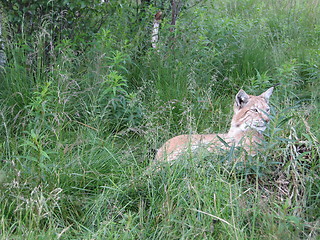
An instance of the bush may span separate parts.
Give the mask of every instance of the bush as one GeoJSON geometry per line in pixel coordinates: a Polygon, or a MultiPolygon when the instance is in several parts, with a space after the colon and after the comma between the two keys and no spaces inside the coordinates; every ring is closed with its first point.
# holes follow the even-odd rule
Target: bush
{"type": "Polygon", "coordinates": [[[83,1],[44,1],[1,2],[6,10],[6,47],[8,62],[0,76],[0,189],[1,237],[5,239],[66,238],[103,239],[108,238],[155,239],[247,239],[276,238],[311,239],[319,235],[319,126],[319,22],[317,5],[307,5],[301,0],[271,1],[240,0],[184,2],[173,31],[170,23],[171,9],[169,1],[121,1],[106,1],[106,3],[83,1]],[[196,156],[187,156],[171,164],[164,164],[150,174],[149,162],[153,161],[154,152],[166,139],[179,134],[226,132],[229,126],[234,95],[242,88],[255,95],[274,84],[278,84],[271,99],[272,111],[269,127],[265,133],[266,141],[262,144],[260,153],[243,161],[239,161],[236,149],[219,155],[199,152],[196,156]],[[151,48],[150,39],[153,16],[160,8],[163,12],[158,49],[151,48]]]}

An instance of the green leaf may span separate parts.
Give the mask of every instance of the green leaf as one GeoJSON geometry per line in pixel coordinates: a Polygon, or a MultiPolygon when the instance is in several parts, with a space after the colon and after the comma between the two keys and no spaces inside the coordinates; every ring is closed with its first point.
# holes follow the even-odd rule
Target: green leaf
{"type": "Polygon", "coordinates": [[[50,158],[45,151],[41,150],[40,153],[40,155],[47,159],[51,159],[50,158]]]}

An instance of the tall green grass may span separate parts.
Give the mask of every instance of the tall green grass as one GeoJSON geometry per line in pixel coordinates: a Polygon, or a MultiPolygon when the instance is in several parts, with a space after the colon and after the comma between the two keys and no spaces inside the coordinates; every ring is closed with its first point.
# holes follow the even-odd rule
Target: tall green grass
{"type": "MultiPolygon", "coordinates": [[[[109,23],[84,50],[66,39],[53,47],[49,61],[43,44],[52,38],[44,27],[31,43],[11,36],[7,48],[9,63],[1,74],[0,107],[0,160],[0,192],[1,239],[256,239],[317,239],[319,235],[320,200],[319,159],[319,48],[319,1],[292,0],[278,1],[229,0],[225,1],[205,1],[192,6],[186,5],[180,14],[174,34],[169,32],[167,17],[162,24],[159,51],[150,48],[148,30],[145,26],[125,27],[130,18],[124,12],[134,12],[126,7],[109,16],[109,23]],[[259,154],[242,162],[237,159],[237,153],[232,151],[221,155],[201,153],[195,156],[186,156],[171,165],[164,164],[160,170],[147,175],[146,170],[153,158],[153,149],[157,149],[166,139],[181,133],[207,133],[227,131],[231,117],[234,94],[241,88],[252,94],[259,94],[274,84],[278,84],[271,99],[272,118],[259,154]]],[[[143,22],[152,19],[154,8],[150,7],[143,22]]]]}

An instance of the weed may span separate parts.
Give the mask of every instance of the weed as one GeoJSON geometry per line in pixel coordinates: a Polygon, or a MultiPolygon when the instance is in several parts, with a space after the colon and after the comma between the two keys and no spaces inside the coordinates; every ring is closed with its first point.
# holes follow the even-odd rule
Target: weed
{"type": "MultiPolygon", "coordinates": [[[[169,31],[169,5],[163,1],[155,1],[153,6],[144,1],[143,8],[139,1],[107,1],[102,5],[83,8],[80,3],[64,3],[85,15],[68,15],[63,18],[64,13],[52,8],[57,5],[52,2],[39,10],[53,9],[51,15],[37,16],[42,20],[30,26],[30,17],[15,19],[13,24],[22,23],[16,30],[20,34],[12,34],[8,27],[6,47],[8,62],[0,74],[0,203],[1,239],[284,239],[317,239],[320,233],[319,122],[319,9],[319,1],[306,4],[304,0],[262,1],[247,0],[205,1],[187,2],[182,8],[173,33],[169,31]],[[259,153],[255,156],[245,156],[243,151],[236,148],[217,154],[200,151],[193,155],[187,154],[172,164],[166,163],[157,171],[146,174],[146,169],[153,160],[152,149],[157,149],[170,137],[180,134],[226,132],[232,113],[233,97],[240,88],[249,89],[253,94],[277,84],[271,102],[271,120],[259,153]],[[163,15],[157,52],[151,48],[149,23],[160,6],[163,15]],[[76,26],[60,25],[69,19],[82,23],[76,26]],[[84,20],[90,21],[82,33],[71,30],[85,25],[84,20]],[[103,19],[96,20],[104,10],[103,19]],[[30,27],[36,27],[30,34],[30,27]]],[[[16,9],[21,15],[26,9],[16,9]]]]}

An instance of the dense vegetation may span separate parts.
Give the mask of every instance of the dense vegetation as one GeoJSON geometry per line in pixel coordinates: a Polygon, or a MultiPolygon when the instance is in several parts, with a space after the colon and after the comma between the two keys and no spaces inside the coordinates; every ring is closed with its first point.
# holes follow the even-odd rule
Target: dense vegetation
{"type": "Polygon", "coordinates": [[[112,0],[103,2],[86,0],[70,1],[15,1],[3,0],[2,5],[2,29],[6,48],[7,62],[0,74],[0,179],[1,185],[0,204],[0,239],[318,239],[320,228],[320,181],[319,177],[320,97],[320,2],[316,0],[195,0],[181,1],[175,25],[172,25],[172,1],[157,0],[152,1],[112,0]],[[146,170],[153,157],[153,150],[159,148],[166,139],[181,133],[203,133],[224,132],[228,130],[234,96],[241,87],[250,94],[258,94],[279,83],[271,98],[272,116],[261,153],[240,162],[234,149],[224,155],[213,154],[184,159],[148,175],[146,170]],[[153,49],[150,42],[154,15],[159,9],[163,12],[158,49],[153,49]]]}

